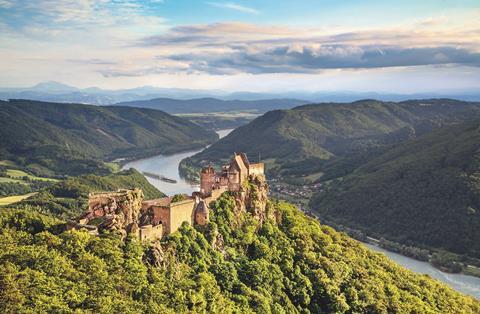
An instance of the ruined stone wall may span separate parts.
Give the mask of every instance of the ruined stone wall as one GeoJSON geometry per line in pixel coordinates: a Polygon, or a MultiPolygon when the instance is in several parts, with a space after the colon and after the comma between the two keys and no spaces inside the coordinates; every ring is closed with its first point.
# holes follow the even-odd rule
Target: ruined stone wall
{"type": "Polygon", "coordinates": [[[170,228],[169,233],[173,233],[180,227],[182,223],[186,221],[191,225],[193,225],[194,217],[194,211],[196,203],[194,199],[189,199],[181,202],[171,203],[170,208],[170,224],[169,222],[170,228]]]}
{"type": "Polygon", "coordinates": [[[150,225],[146,225],[139,228],[138,231],[138,238],[143,242],[154,241],[162,238],[163,234],[163,226],[164,225],[160,224],[155,226],[150,225]]]}
{"type": "Polygon", "coordinates": [[[202,170],[200,174],[200,191],[205,194],[209,194],[215,184],[216,175],[214,170],[212,170],[214,169],[210,167],[202,170]]]}
{"type": "Polygon", "coordinates": [[[255,164],[250,164],[249,171],[249,175],[264,175],[264,163],[253,163],[255,164]]]}
{"type": "Polygon", "coordinates": [[[226,187],[222,187],[218,189],[212,191],[211,195],[208,197],[204,198],[204,200],[207,205],[211,203],[210,202],[214,201],[220,197],[224,192],[228,191],[228,188],[226,187]]]}
{"type": "Polygon", "coordinates": [[[166,234],[170,233],[170,206],[158,206],[154,205],[149,207],[146,213],[142,216],[141,221],[141,225],[146,225],[150,224],[154,226],[161,224],[163,225],[164,231],[166,234]]]}

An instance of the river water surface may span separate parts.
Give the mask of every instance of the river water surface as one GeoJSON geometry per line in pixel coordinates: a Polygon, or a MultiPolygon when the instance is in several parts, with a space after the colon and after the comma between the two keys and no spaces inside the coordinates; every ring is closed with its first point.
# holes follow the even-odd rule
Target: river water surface
{"type": "MultiPolygon", "coordinates": [[[[134,168],[141,172],[145,171],[165,176],[178,181],[175,184],[169,183],[153,178],[147,177],[148,181],[162,192],[168,195],[172,195],[180,193],[190,194],[194,191],[198,190],[198,185],[191,183],[180,177],[178,169],[180,161],[197,153],[203,150],[194,150],[196,151],[185,152],[172,155],[160,155],[130,162],[124,165],[123,169],[134,168]]],[[[396,263],[415,272],[428,275],[447,284],[456,290],[480,299],[480,278],[458,274],[449,274],[440,271],[427,262],[422,262],[396,253],[390,252],[378,247],[368,244],[364,244],[371,250],[383,253],[396,263]]],[[[233,130],[230,129],[226,130],[220,130],[216,132],[221,138],[227,135],[233,130]]]]}
{"type": "MultiPolygon", "coordinates": [[[[198,185],[190,182],[180,177],[178,169],[180,163],[183,159],[191,156],[203,150],[202,149],[170,155],[159,155],[143,159],[131,161],[124,165],[122,169],[127,169],[134,168],[141,172],[148,172],[160,175],[177,181],[177,183],[170,183],[157,179],[149,177],[146,177],[149,182],[162,192],[170,196],[175,194],[184,193],[189,194],[200,189],[198,185]]],[[[216,131],[220,138],[225,136],[233,130],[231,129],[230,129],[216,131]]]]}

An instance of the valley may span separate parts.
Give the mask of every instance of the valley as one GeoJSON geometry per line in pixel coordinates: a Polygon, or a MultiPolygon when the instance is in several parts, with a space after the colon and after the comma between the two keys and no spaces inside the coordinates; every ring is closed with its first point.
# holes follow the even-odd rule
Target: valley
{"type": "MultiPolygon", "coordinates": [[[[199,189],[198,183],[192,182],[183,178],[178,170],[181,161],[200,152],[201,151],[192,151],[192,152],[176,154],[168,156],[158,156],[131,162],[123,166],[124,170],[132,167],[140,171],[152,171],[166,175],[179,181],[177,184],[166,183],[152,178],[147,178],[148,181],[160,190],[170,195],[177,193],[183,193],[190,194],[191,192],[199,189]]],[[[439,270],[427,262],[423,262],[394,253],[373,245],[365,244],[368,248],[385,254],[394,261],[400,265],[420,274],[428,274],[434,278],[443,282],[464,293],[480,298],[480,278],[459,274],[451,274],[443,272],[439,270]]],[[[322,188],[322,183],[311,183],[302,185],[297,183],[293,184],[284,182],[280,179],[269,179],[270,193],[271,197],[283,199],[296,205],[308,214],[312,214],[309,204],[310,199],[314,193],[318,193],[322,188]]],[[[220,139],[226,136],[233,130],[230,129],[217,131],[220,139]]],[[[315,215],[319,221],[326,223],[317,215],[315,215]]]]}
{"type": "MultiPolygon", "coordinates": [[[[287,200],[297,205],[306,215],[302,213],[290,205],[283,205],[277,201],[273,201],[272,205],[265,205],[265,208],[272,208],[287,215],[291,215],[290,210],[297,211],[295,221],[303,220],[297,215],[316,217],[306,224],[310,224],[316,220],[325,223],[319,210],[315,210],[314,203],[321,193],[328,193],[344,182],[348,182],[350,176],[357,173],[373,158],[391,160],[383,156],[396,149],[401,150],[402,143],[408,143],[409,147],[415,147],[415,141],[425,141],[424,138],[431,139],[426,141],[438,142],[441,137],[434,134],[449,134],[457,139],[463,131],[451,132],[450,128],[456,128],[467,115],[473,116],[477,114],[477,105],[463,104],[459,106],[449,107],[446,112],[434,113],[432,117],[431,113],[420,113],[432,118],[427,129],[422,129],[422,123],[418,123],[408,120],[414,131],[410,132],[399,131],[394,128],[389,128],[374,126],[372,130],[367,132],[365,136],[352,138],[350,143],[345,136],[342,140],[336,139],[342,148],[332,146],[328,150],[312,146],[306,142],[302,143],[308,147],[311,152],[320,152],[319,157],[313,157],[302,148],[296,153],[284,155],[268,155],[271,151],[255,155],[250,159],[265,161],[267,168],[267,174],[271,175],[268,181],[270,186],[270,197],[287,200]]],[[[209,142],[204,142],[204,148],[200,149],[188,150],[170,154],[161,153],[148,158],[136,159],[135,155],[141,157],[141,153],[128,155],[127,161],[123,156],[115,162],[105,163],[110,173],[97,175],[87,174],[80,176],[71,176],[66,180],[60,176],[52,177],[42,177],[34,175],[26,168],[16,162],[4,160],[0,163],[3,168],[5,179],[21,181],[25,180],[24,184],[31,184],[27,182],[41,182],[46,185],[39,191],[29,194],[8,196],[0,200],[3,205],[10,208],[20,215],[25,215],[23,211],[35,208],[34,213],[41,208],[40,213],[61,219],[67,219],[80,214],[85,210],[86,203],[92,191],[110,191],[120,188],[132,189],[140,187],[148,199],[165,197],[165,195],[173,195],[190,194],[194,191],[198,191],[198,185],[194,182],[185,178],[182,172],[182,164],[186,161],[194,160],[198,156],[210,162],[226,160],[220,152],[217,158],[208,159],[216,150],[216,146],[240,136],[243,140],[252,145],[251,140],[264,140],[259,129],[255,135],[242,136],[243,129],[249,129],[251,124],[255,124],[265,116],[260,116],[245,125],[234,130],[230,129],[217,130],[223,122],[213,121],[209,129],[217,129],[216,134],[219,140],[209,145],[209,142]],[[166,177],[174,181],[169,182],[150,176],[145,177],[141,172],[146,172],[166,177]]],[[[461,292],[476,298],[480,297],[478,288],[479,282],[477,278],[460,274],[448,274],[439,271],[428,263],[424,263],[385,251],[377,247],[370,246],[368,250],[357,242],[349,239],[348,246],[356,247],[357,253],[348,254],[367,254],[374,264],[378,265],[388,261],[385,257],[372,254],[369,250],[384,252],[391,259],[402,266],[422,274],[427,274],[461,292]]],[[[237,241],[247,241],[245,237],[262,237],[263,231],[258,234],[254,233],[247,236],[249,224],[257,224],[249,218],[239,218],[242,224],[248,224],[241,228],[247,228],[240,234],[238,239],[232,238],[232,232],[229,228],[240,222],[228,222],[231,214],[223,217],[225,208],[230,207],[235,212],[240,209],[235,209],[238,205],[230,205],[233,200],[228,201],[228,196],[222,196],[219,200],[210,204],[219,213],[212,213],[212,220],[219,226],[225,245],[238,250],[236,254],[247,254],[248,258],[255,262],[259,258],[266,259],[265,255],[258,256],[265,248],[257,247],[259,240],[248,242],[249,250],[253,248],[256,253],[252,256],[244,252],[241,245],[237,246],[237,241]]],[[[161,240],[162,252],[179,233],[186,237],[192,236],[192,231],[180,226],[179,230],[161,240]],[[189,235],[184,234],[186,231],[189,235]]],[[[246,279],[243,268],[235,270],[242,276],[240,280],[254,289],[259,284],[246,279]]],[[[297,134],[295,124],[291,124],[288,129],[289,134],[297,134]]],[[[320,290],[310,290],[303,291],[314,298],[320,290]]],[[[321,139],[316,145],[331,144],[332,140],[321,139]]],[[[397,267],[393,262],[385,267],[390,272],[397,267]]],[[[195,226],[194,232],[207,232],[201,227],[195,226]]],[[[465,138],[472,139],[472,143],[477,142],[471,134],[466,134],[465,138]]],[[[222,291],[226,291],[223,285],[223,276],[219,281],[222,291]]],[[[403,123],[399,122],[397,127],[409,129],[403,123]]],[[[336,124],[335,132],[344,132],[336,124]]],[[[316,126],[317,137],[323,131],[316,126]]],[[[245,210],[257,211],[248,205],[245,210]]],[[[337,232],[329,229],[324,229],[326,233],[337,232]]],[[[476,130],[467,125],[464,130],[476,130]]],[[[455,156],[455,151],[450,149],[451,156],[455,156]]],[[[424,144],[417,144],[421,147],[431,147],[424,144]]],[[[159,260],[154,259],[149,262],[159,263],[159,260]]],[[[155,271],[149,265],[147,271],[155,271]]],[[[308,269],[303,269],[307,278],[308,269]]],[[[378,161],[374,161],[375,165],[382,165],[378,161]]],[[[468,152],[463,145],[462,152],[468,152]]],[[[395,152],[394,156],[400,156],[399,152],[395,152]]],[[[5,214],[0,208],[0,216],[5,214]]],[[[216,241],[209,245],[217,246],[216,241]]],[[[208,232],[203,236],[210,237],[208,232]]],[[[361,290],[368,288],[362,285],[361,290]]],[[[59,231],[51,231],[56,235],[59,231]]],[[[149,155],[153,152],[147,149],[149,155]]],[[[275,224],[274,220],[267,222],[275,224]]],[[[206,131],[203,136],[210,134],[206,131]]],[[[272,113],[265,113],[266,117],[272,113]]],[[[439,147],[446,147],[442,143],[439,147]]],[[[303,259],[310,259],[304,255],[303,259]]],[[[230,263],[226,260],[221,263],[230,263]]],[[[185,116],[192,118],[191,114],[185,116]]],[[[239,208],[245,208],[244,204],[239,208]]],[[[61,232],[59,236],[65,236],[61,232]]],[[[105,237],[101,233],[100,238],[105,237]]],[[[275,292],[269,292],[269,296],[275,292]]],[[[333,222],[331,225],[338,226],[333,222]]],[[[184,114],[179,116],[185,118],[184,114]]],[[[197,267],[190,264],[190,267],[197,267]]],[[[323,204],[323,200],[318,202],[323,204]]],[[[307,280],[317,280],[312,278],[307,280]]],[[[304,138],[308,139],[310,135],[304,138]]],[[[333,134],[330,129],[329,133],[333,134]]],[[[436,155],[440,155],[437,151],[436,155]]],[[[151,250],[149,254],[153,254],[151,250]]],[[[282,306],[290,306],[286,304],[282,306]]],[[[342,306],[338,304],[334,306],[342,306]]]]}
{"type": "Polygon", "coordinates": [[[0,0],[0,313],[105,314],[480,314],[480,0],[377,1],[119,0],[60,0],[28,1],[0,0]]]}

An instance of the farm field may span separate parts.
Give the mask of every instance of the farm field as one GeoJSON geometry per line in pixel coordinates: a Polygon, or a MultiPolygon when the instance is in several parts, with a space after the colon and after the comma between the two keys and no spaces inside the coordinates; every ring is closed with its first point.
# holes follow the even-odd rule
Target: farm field
{"type": "Polygon", "coordinates": [[[36,192],[32,193],[30,193],[22,195],[18,195],[1,198],[0,199],[0,206],[3,206],[12,204],[20,201],[32,196],[36,194],[36,192]]]}
{"type": "Polygon", "coordinates": [[[20,181],[23,177],[27,177],[31,180],[50,181],[55,182],[59,181],[56,179],[39,177],[32,175],[29,174],[21,170],[7,169],[6,174],[11,178],[16,179],[20,179],[20,181]]]}

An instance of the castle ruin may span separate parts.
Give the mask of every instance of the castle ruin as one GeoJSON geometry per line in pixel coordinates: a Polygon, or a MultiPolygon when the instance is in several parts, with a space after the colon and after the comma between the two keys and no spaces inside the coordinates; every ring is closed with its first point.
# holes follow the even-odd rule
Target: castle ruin
{"type": "Polygon", "coordinates": [[[88,210],[75,221],[69,223],[69,227],[77,229],[84,228],[93,234],[103,230],[117,230],[135,235],[142,241],[154,241],[174,232],[185,222],[191,225],[206,225],[209,220],[209,209],[208,205],[226,191],[235,192],[240,190],[243,183],[247,181],[250,176],[264,176],[264,163],[250,163],[245,153],[235,153],[228,165],[223,165],[218,173],[212,166],[202,168],[200,175],[200,192],[193,192],[191,196],[183,195],[183,200],[175,200],[171,197],[149,200],[143,200],[143,193],[140,189],[128,190],[120,190],[116,192],[89,193],[88,210]]]}

